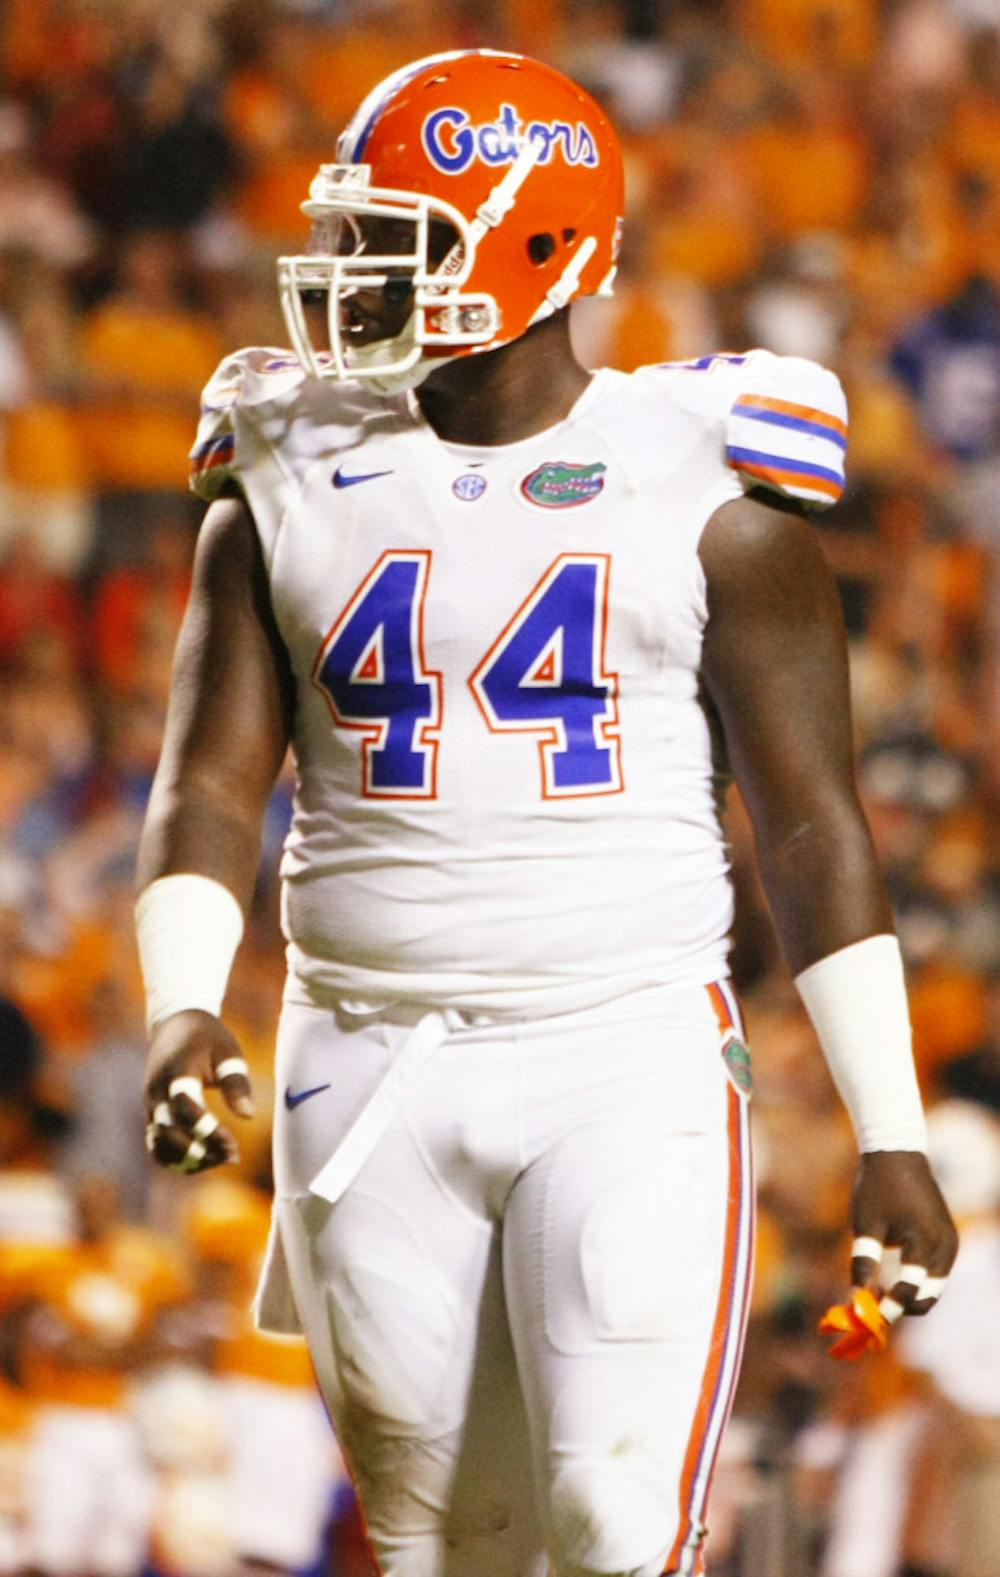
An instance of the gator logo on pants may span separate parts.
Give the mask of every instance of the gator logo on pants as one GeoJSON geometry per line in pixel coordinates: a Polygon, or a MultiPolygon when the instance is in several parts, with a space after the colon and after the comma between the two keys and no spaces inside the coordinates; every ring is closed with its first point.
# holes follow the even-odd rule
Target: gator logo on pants
{"type": "Polygon", "coordinates": [[[750,1052],[746,1045],[736,1036],[730,1035],[723,1042],[722,1053],[729,1076],[738,1089],[747,1094],[751,1094],[753,1082],[750,1052]]]}
{"type": "Polygon", "coordinates": [[[564,508],[585,503],[596,497],[603,489],[606,466],[599,462],[587,465],[574,465],[561,462],[544,463],[522,480],[521,493],[534,504],[547,508],[564,508]]]}

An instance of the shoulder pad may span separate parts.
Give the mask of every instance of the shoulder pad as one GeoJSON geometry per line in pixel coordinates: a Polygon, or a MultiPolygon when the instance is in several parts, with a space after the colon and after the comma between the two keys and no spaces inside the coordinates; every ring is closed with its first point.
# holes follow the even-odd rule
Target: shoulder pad
{"type": "Polygon", "coordinates": [[[296,357],[277,349],[253,348],[237,352],[223,360],[203,391],[200,416],[195,441],[189,456],[189,487],[207,502],[219,498],[228,483],[236,479],[248,456],[242,453],[239,413],[249,406],[266,404],[295,387],[305,377],[296,357]]]}
{"type": "Polygon", "coordinates": [[[726,463],[737,473],[744,487],[766,486],[813,509],[825,509],[838,501],[845,486],[844,466],[847,443],[847,406],[842,386],[834,373],[810,360],[754,350],[742,355],[707,356],[696,361],[666,364],[661,371],[675,374],[674,391],[684,404],[722,421],[726,463]]]}

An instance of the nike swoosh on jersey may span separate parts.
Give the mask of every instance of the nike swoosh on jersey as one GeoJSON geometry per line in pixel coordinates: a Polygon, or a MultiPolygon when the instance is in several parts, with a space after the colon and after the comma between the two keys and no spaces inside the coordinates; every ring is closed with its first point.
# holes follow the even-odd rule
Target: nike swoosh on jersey
{"type": "Polygon", "coordinates": [[[388,475],[392,473],[391,469],[370,473],[343,474],[342,467],[338,467],[333,474],[332,480],[334,487],[338,489],[354,485],[388,475]]]}
{"type": "Polygon", "coordinates": [[[293,1094],[290,1087],[285,1088],[284,1102],[287,1110],[292,1111],[303,1102],[331,1087],[328,1082],[293,1094]]]}

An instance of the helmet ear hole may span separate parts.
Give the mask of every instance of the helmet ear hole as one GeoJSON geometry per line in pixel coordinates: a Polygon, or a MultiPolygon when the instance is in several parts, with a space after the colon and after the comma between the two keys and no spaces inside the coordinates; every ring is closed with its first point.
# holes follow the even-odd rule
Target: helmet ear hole
{"type": "Polygon", "coordinates": [[[539,267],[547,263],[556,251],[556,242],[554,237],[550,232],[532,234],[527,243],[527,250],[529,259],[533,265],[539,267]]]}
{"type": "Polygon", "coordinates": [[[565,245],[571,244],[575,238],[577,233],[575,228],[564,228],[562,231],[562,239],[565,245]]]}

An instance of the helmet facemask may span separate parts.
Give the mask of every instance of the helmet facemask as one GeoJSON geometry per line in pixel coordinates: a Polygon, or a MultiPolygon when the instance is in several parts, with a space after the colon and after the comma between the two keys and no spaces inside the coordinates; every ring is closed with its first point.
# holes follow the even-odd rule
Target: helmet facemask
{"type": "Polygon", "coordinates": [[[495,299],[489,293],[462,291],[475,262],[476,230],[454,206],[436,197],[369,186],[370,168],[364,165],[322,165],[302,209],[314,222],[307,252],[278,258],[279,290],[286,324],[296,353],[307,371],[318,378],[366,379],[381,393],[396,393],[416,386],[434,367],[433,348],[487,346],[500,333],[500,314],[495,299]],[[317,347],[305,308],[312,297],[324,301],[327,348],[317,347]],[[400,321],[403,304],[411,308],[400,321]]]}

